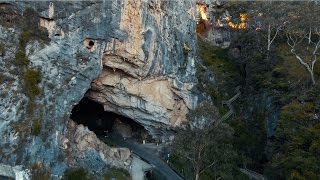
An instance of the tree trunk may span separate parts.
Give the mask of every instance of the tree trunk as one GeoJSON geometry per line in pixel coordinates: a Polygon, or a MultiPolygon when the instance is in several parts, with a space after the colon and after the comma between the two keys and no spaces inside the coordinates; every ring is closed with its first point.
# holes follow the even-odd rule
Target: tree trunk
{"type": "Polygon", "coordinates": [[[301,64],[305,66],[307,70],[310,74],[313,86],[314,85],[315,85],[316,82],[315,81],[313,69],[313,68],[314,67],[310,68],[310,65],[303,61],[303,59],[294,52],[294,49],[291,50],[291,51],[296,57],[299,61],[300,63],[301,64]]]}
{"type": "Polygon", "coordinates": [[[313,85],[315,85],[316,84],[313,71],[310,71],[308,70],[310,74],[313,85]]]}
{"type": "Polygon", "coordinates": [[[268,43],[267,50],[270,51],[271,41],[271,25],[269,25],[268,28],[268,43]]]}
{"type": "Polygon", "coordinates": [[[195,180],[199,180],[199,173],[197,171],[195,178],[195,180]]]}

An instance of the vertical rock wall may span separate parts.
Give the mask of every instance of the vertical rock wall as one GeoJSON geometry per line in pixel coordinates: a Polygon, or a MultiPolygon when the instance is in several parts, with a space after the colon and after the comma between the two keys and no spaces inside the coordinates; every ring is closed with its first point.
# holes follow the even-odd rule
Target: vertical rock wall
{"type": "MultiPolygon", "coordinates": [[[[67,124],[72,107],[79,102],[86,92],[90,89],[86,95],[104,105],[105,109],[131,118],[142,124],[152,133],[156,134],[158,128],[163,128],[177,126],[185,120],[185,114],[196,105],[197,99],[193,91],[193,87],[196,82],[195,73],[195,20],[194,16],[195,2],[191,1],[137,0],[119,0],[115,1],[75,1],[67,2],[63,1],[47,2],[16,2],[0,3],[2,16],[0,30],[0,42],[6,44],[6,55],[0,56],[1,72],[11,79],[0,85],[1,90],[7,90],[5,95],[1,96],[0,133],[2,138],[0,142],[1,162],[13,165],[20,164],[29,164],[38,161],[50,166],[53,174],[59,175],[69,163],[63,156],[65,152],[65,142],[77,142],[79,137],[68,136],[69,132],[67,124]],[[33,8],[40,16],[39,24],[48,30],[51,41],[46,44],[36,39],[31,39],[28,43],[25,50],[27,56],[30,61],[30,68],[38,68],[42,75],[40,84],[43,93],[35,99],[36,105],[36,115],[40,117],[42,125],[39,137],[30,134],[32,124],[26,113],[26,104],[29,100],[25,95],[21,80],[14,72],[19,70],[11,62],[18,50],[19,36],[23,33],[19,23],[12,23],[9,27],[6,17],[22,18],[25,8],[33,8]],[[14,124],[24,127],[23,131],[15,128],[14,124]]],[[[108,159],[107,152],[101,152],[96,148],[91,148],[82,156],[74,161],[85,164],[89,158],[90,163],[119,164],[124,160],[120,158],[108,159]]],[[[74,153],[71,157],[78,157],[74,153]]]]}
{"type": "Polygon", "coordinates": [[[195,2],[191,1],[141,1],[123,0],[122,5],[120,22],[120,29],[126,32],[127,38],[123,40],[114,38],[107,43],[102,62],[104,67],[102,72],[99,77],[92,83],[92,87],[87,95],[92,99],[102,103],[107,111],[112,111],[131,118],[143,125],[148,130],[152,133],[158,133],[154,130],[161,128],[178,126],[185,120],[185,116],[189,109],[194,107],[197,101],[195,94],[191,94],[193,86],[196,82],[195,75],[195,21],[194,13],[195,9],[195,2]]]}

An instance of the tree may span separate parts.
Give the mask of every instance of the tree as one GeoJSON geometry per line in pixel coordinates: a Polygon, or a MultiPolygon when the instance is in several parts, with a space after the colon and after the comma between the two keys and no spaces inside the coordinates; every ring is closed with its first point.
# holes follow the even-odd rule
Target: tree
{"type": "Polygon", "coordinates": [[[255,27],[256,30],[261,30],[262,32],[266,32],[264,36],[266,38],[267,42],[267,51],[270,51],[271,47],[271,45],[279,34],[282,28],[284,27],[286,20],[283,15],[284,11],[285,13],[284,2],[264,1],[262,2],[257,2],[253,3],[253,4],[251,12],[252,21],[251,21],[255,27]]]}
{"type": "MultiPolygon", "coordinates": [[[[319,179],[320,177],[319,173],[320,155],[320,124],[318,115],[316,113],[319,109],[319,104],[317,105],[313,102],[300,102],[294,99],[292,102],[284,106],[281,110],[281,116],[280,123],[275,135],[275,139],[273,143],[273,154],[272,159],[266,171],[270,179],[319,179]]],[[[307,98],[311,98],[310,94],[307,98]]]]}
{"type": "Polygon", "coordinates": [[[316,28],[313,29],[309,28],[308,31],[304,30],[300,31],[292,31],[287,33],[287,43],[291,48],[291,52],[296,58],[307,70],[310,74],[311,80],[312,80],[312,84],[315,85],[316,81],[315,82],[314,71],[315,63],[317,62],[317,58],[318,52],[320,45],[320,31],[316,28]]]}
{"type": "Polygon", "coordinates": [[[271,46],[275,39],[279,35],[285,24],[286,19],[284,15],[286,12],[286,7],[289,2],[277,2],[269,0],[270,1],[254,1],[249,3],[247,2],[231,2],[231,6],[240,10],[240,13],[246,13],[248,17],[250,30],[259,31],[267,41],[267,48],[266,46],[267,51],[271,51],[271,46]]]}
{"type": "Polygon", "coordinates": [[[195,110],[191,110],[188,116],[188,122],[185,126],[185,129],[180,130],[177,134],[173,144],[174,154],[180,161],[186,162],[183,168],[188,169],[188,167],[192,167],[190,170],[195,180],[202,179],[228,179],[232,178],[233,162],[233,158],[235,157],[235,153],[232,148],[232,141],[233,131],[231,127],[224,123],[218,123],[218,113],[216,108],[212,105],[208,103],[204,103],[195,110]]]}
{"type": "Polygon", "coordinates": [[[301,65],[305,67],[310,75],[313,86],[316,83],[314,75],[314,68],[317,61],[317,56],[319,52],[320,42],[320,21],[316,17],[320,16],[320,6],[315,2],[311,1],[309,2],[302,2],[294,4],[290,4],[287,8],[289,12],[288,12],[286,16],[287,22],[285,29],[286,31],[287,43],[291,48],[290,52],[294,55],[301,65]]]}

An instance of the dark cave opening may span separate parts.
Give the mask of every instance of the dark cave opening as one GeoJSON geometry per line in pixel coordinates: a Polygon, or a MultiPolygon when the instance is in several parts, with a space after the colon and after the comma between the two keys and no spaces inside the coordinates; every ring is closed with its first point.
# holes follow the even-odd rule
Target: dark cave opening
{"type": "Polygon", "coordinates": [[[89,44],[88,44],[90,48],[94,46],[94,42],[93,41],[89,41],[89,44]]]}
{"type": "Polygon", "coordinates": [[[104,135],[107,133],[116,133],[120,134],[124,137],[131,137],[139,139],[148,136],[147,132],[142,125],[129,118],[112,112],[104,111],[104,106],[86,97],[84,97],[72,110],[70,118],[77,123],[86,126],[97,135],[104,135]]]}

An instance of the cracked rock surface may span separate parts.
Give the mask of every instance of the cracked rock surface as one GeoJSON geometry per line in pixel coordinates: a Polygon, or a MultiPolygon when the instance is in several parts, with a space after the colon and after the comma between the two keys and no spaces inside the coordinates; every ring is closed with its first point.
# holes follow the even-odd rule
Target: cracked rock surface
{"type": "Polygon", "coordinates": [[[129,117],[142,125],[154,136],[165,136],[165,129],[178,126],[185,120],[185,116],[188,110],[195,107],[198,99],[194,87],[197,82],[195,75],[195,50],[196,46],[195,21],[195,2],[185,1],[117,0],[119,1],[79,1],[65,2],[61,1],[49,2],[16,2],[0,3],[1,22],[6,20],[6,23],[0,23],[0,43],[4,43],[6,52],[0,56],[0,72],[7,78],[0,86],[1,91],[0,118],[0,134],[2,138],[0,142],[1,162],[12,165],[22,164],[28,166],[32,162],[40,161],[50,166],[52,174],[59,176],[65,168],[77,162],[81,166],[87,164],[101,164],[125,167],[124,162],[130,161],[130,153],[125,149],[111,148],[101,142],[83,126],[70,125],[69,118],[73,106],[86,96],[104,105],[105,110],[129,117]],[[25,8],[31,8],[39,14],[39,25],[47,29],[50,40],[48,44],[36,39],[29,41],[25,48],[26,55],[30,61],[29,67],[36,68],[41,72],[41,81],[39,85],[42,91],[41,95],[35,99],[37,116],[41,117],[42,128],[40,136],[30,136],[31,123],[26,110],[29,99],[25,94],[19,77],[14,71],[20,71],[10,63],[10,59],[14,59],[18,49],[19,37],[22,32],[19,24],[12,21],[10,26],[6,25],[8,17],[15,19],[22,18],[25,8]],[[73,161],[64,161],[64,155],[68,152],[73,161]],[[68,150],[73,147],[73,151],[68,150]]]}

